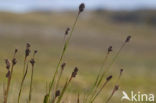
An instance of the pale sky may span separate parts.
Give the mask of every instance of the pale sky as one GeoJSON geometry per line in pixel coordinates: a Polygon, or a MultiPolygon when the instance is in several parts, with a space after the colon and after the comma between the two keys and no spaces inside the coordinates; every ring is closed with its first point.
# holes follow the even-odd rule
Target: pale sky
{"type": "Polygon", "coordinates": [[[76,9],[77,6],[82,2],[84,2],[86,4],[86,8],[89,9],[103,8],[108,9],[118,10],[122,9],[126,10],[130,10],[144,8],[152,8],[156,9],[156,0],[0,0],[0,11],[7,11],[20,12],[24,12],[34,10],[61,10],[72,9],[70,10],[76,9]]]}

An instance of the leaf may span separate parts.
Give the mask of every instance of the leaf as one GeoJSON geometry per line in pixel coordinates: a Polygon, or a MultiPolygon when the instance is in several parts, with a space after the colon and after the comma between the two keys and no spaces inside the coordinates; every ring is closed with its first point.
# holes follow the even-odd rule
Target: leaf
{"type": "Polygon", "coordinates": [[[48,103],[48,101],[49,95],[47,93],[44,98],[44,99],[43,103],[48,103]]]}

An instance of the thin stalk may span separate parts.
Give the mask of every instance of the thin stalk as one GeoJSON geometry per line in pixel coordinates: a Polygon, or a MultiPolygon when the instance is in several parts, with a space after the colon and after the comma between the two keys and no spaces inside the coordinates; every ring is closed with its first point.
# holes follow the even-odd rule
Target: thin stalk
{"type": "MultiPolygon", "coordinates": [[[[72,27],[71,31],[69,35],[69,39],[68,37],[67,40],[66,40],[62,51],[61,56],[56,67],[56,71],[55,71],[54,75],[50,84],[49,92],[48,95],[50,95],[52,89],[54,84],[54,82],[58,72],[58,69],[61,63],[67,48],[70,40],[72,36],[74,29],[78,20],[79,14],[80,14],[79,12],[74,23],[72,27]]],[[[49,97],[48,96],[48,98],[49,98],[49,97]]]]}
{"type": "Polygon", "coordinates": [[[23,77],[21,82],[20,89],[18,97],[18,103],[20,102],[20,99],[22,90],[23,84],[27,74],[28,68],[28,63],[26,69],[26,70],[23,77]]]}
{"type": "Polygon", "coordinates": [[[98,87],[102,81],[104,76],[108,73],[115,61],[119,55],[121,51],[124,47],[126,43],[127,42],[124,42],[116,54],[111,63],[108,67],[105,72],[104,71],[98,82],[98,87]]]}
{"type": "Polygon", "coordinates": [[[108,103],[111,99],[117,90],[118,90],[119,86],[117,85],[116,84],[111,94],[105,103],[108,103]]]}
{"type": "Polygon", "coordinates": [[[62,68],[58,77],[58,79],[56,85],[56,89],[57,91],[60,81],[61,77],[62,77],[63,70],[62,68]]]}
{"type": "Polygon", "coordinates": [[[32,91],[33,79],[34,70],[34,66],[32,65],[31,80],[30,85],[29,96],[28,103],[32,102],[31,101],[31,99],[32,95],[31,97],[32,91]]]}
{"type": "Polygon", "coordinates": [[[5,92],[4,103],[7,103],[9,91],[11,82],[13,71],[14,65],[12,64],[11,68],[11,72],[9,78],[8,77],[7,90],[5,92]]]}
{"type": "Polygon", "coordinates": [[[105,81],[105,83],[103,85],[93,98],[90,103],[93,103],[96,98],[100,93],[106,85],[108,82],[109,81],[105,81]]]}
{"type": "Polygon", "coordinates": [[[78,91],[77,102],[78,103],[80,103],[80,96],[78,91]]]}
{"type": "Polygon", "coordinates": [[[90,95],[94,95],[96,93],[98,86],[98,82],[101,74],[102,76],[104,74],[104,70],[102,74],[101,73],[103,69],[108,58],[109,52],[106,53],[108,54],[106,54],[102,63],[102,65],[100,69],[96,79],[92,88],[90,91],[90,92],[87,96],[85,102],[87,101],[90,95]]]}

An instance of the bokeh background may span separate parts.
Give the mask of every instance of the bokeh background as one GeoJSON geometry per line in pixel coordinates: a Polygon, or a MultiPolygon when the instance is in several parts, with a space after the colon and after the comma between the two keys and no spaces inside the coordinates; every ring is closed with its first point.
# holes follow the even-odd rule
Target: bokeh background
{"type": "MultiPolygon", "coordinates": [[[[99,70],[103,59],[107,51],[108,46],[113,45],[113,50],[107,64],[109,64],[127,36],[127,35],[131,35],[132,39],[120,54],[117,60],[114,64],[109,74],[112,74],[114,78],[104,90],[96,101],[96,103],[102,103],[107,99],[111,92],[117,77],[121,68],[125,70],[120,82],[120,89],[114,96],[111,101],[113,103],[121,103],[122,89],[123,90],[130,94],[130,91],[145,93],[149,94],[151,93],[156,94],[156,46],[156,0],[83,0],[60,0],[62,1],[54,0],[0,0],[0,102],[2,103],[3,99],[3,85],[6,85],[6,80],[5,76],[6,72],[4,59],[8,58],[11,59],[14,49],[18,47],[19,51],[17,56],[18,62],[14,71],[12,85],[9,97],[9,103],[16,103],[22,74],[23,64],[25,45],[28,41],[31,45],[32,52],[35,48],[39,51],[36,58],[35,74],[34,79],[32,103],[42,103],[46,90],[46,84],[51,80],[59,57],[63,46],[64,31],[73,24],[77,13],[79,4],[83,1],[86,5],[86,10],[82,14],[79,19],[69,46],[64,59],[67,64],[64,74],[64,78],[61,83],[63,85],[65,80],[70,74],[76,65],[79,69],[78,77],[74,79],[64,98],[65,103],[70,103],[76,100],[77,93],[79,90],[83,98],[83,92],[92,85],[99,70]]],[[[26,102],[28,98],[29,83],[30,75],[30,69],[23,89],[24,93],[22,95],[22,103],[26,102]]],[[[122,101],[124,103],[128,103],[128,101],[122,101]]]]}

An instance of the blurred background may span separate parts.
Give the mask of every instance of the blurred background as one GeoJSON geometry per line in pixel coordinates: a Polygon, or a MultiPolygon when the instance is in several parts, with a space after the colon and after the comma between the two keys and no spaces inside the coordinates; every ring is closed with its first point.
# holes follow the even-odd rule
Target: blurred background
{"type": "MultiPolygon", "coordinates": [[[[3,98],[3,84],[6,85],[6,80],[5,75],[7,71],[5,67],[4,59],[8,58],[11,59],[14,49],[18,47],[19,51],[17,56],[18,60],[18,64],[14,70],[13,80],[9,99],[9,103],[16,103],[22,74],[25,45],[27,42],[31,43],[31,47],[32,51],[36,49],[39,51],[36,57],[36,61],[33,91],[33,97],[32,99],[33,103],[42,103],[46,89],[46,84],[51,80],[59,57],[62,49],[63,43],[64,33],[67,27],[71,27],[77,14],[79,4],[83,1],[86,5],[86,10],[81,14],[71,40],[70,45],[66,53],[64,60],[67,64],[64,74],[64,81],[70,74],[76,65],[79,69],[78,77],[74,79],[65,97],[64,98],[66,103],[69,103],[75,100],[78,89],[83,96],[83,91],[90,87],[94,81],[100,67],[105,54],[106,54],[108,46],[113,45],[113,51],[109,57],[107,65],[109,64],[127,36],[128,35],[132,35],[132,40],[125,47],[112,67],[111,71],[108,73],[113,75],[113,80],[101,94],[95,103],[102,103],[107,99],[111,92],[120,70],[122,68],[125,70],[120,82],[120,90],[115,95],[111,101],[112,103],[116,102],[119,103],[122,95],[122,90],[123,90],[130,94],[130,91],[145,93],[149,94],[150,93],[156,94],[156,68],[156,16],[156,0],[83,0],[60,0],[62,1],[54,0],[0,0],[0,97],[3,98]]],[[[29,72],[23,90],[22,99],[23,103],[28,99],[28,94],[30,79],[30,70],[29,72]]],[[[123,101],[123,103],[128,103],[128,101],[123,101]]],[[[62,85],[65,83],[62,79],[62,85]]],[[[0,99],[0,103],[4,100],[0,99]]]]}

